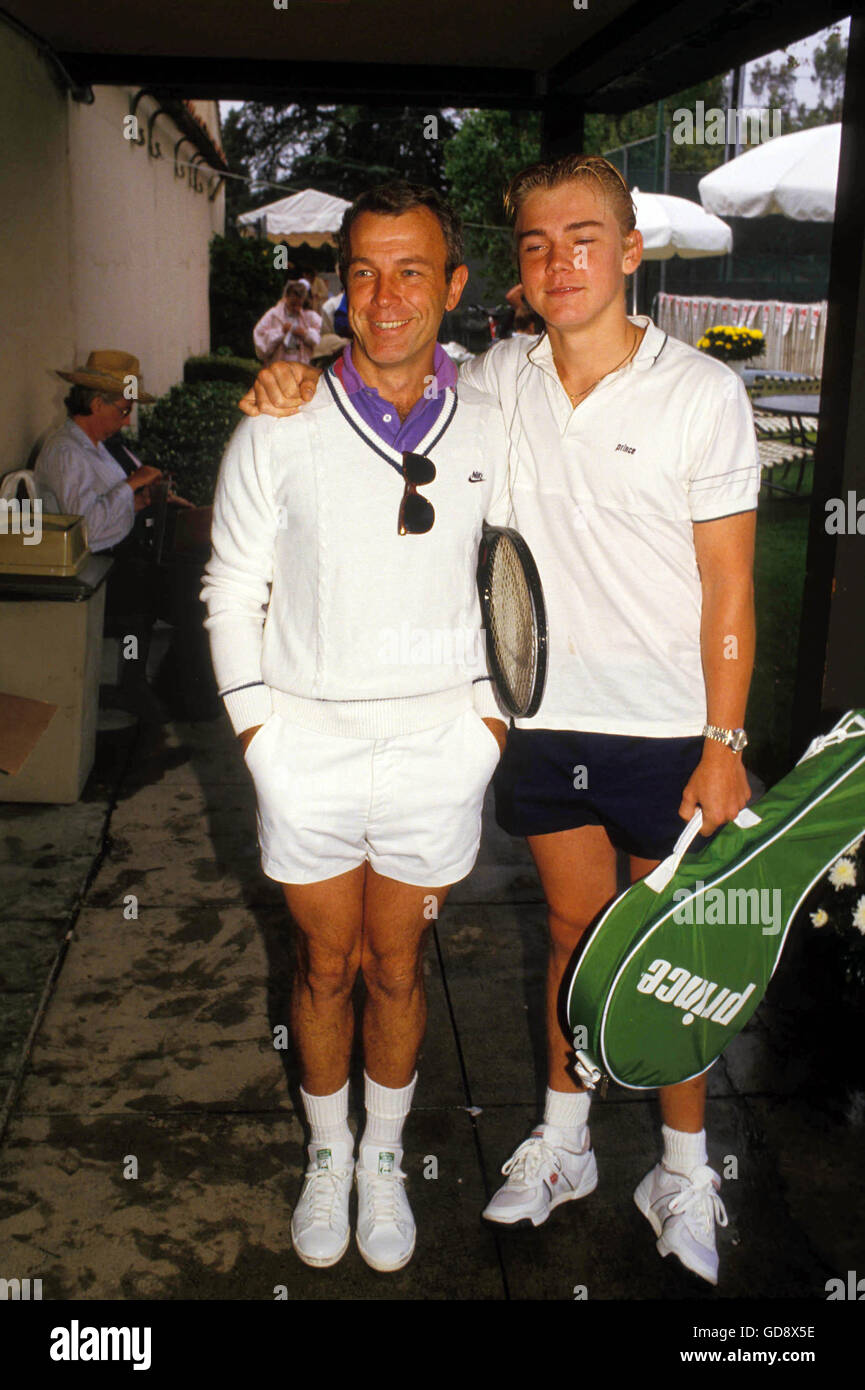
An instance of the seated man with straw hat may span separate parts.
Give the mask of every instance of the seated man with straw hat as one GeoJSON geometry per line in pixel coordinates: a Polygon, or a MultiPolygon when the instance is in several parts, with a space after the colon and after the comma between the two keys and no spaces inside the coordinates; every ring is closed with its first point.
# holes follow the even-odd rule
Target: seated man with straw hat
{"type": "Polygon", "coordinates": [[[151,503],[150,489],[163,478],[159,469],[143,464],[124,446],[110,450],[109,443],[128,422],[136,401],[149,405],[157,398],[142,389],[138,357],[115,349],[91,352],[84,367],[57,373],[72,386],[65,400],[67,419],[46,441],[37,458],[34,471],[40,490],[51,490],[62,513],[82,516],[86,521],[90,551],[115,556],[106,596],[107,631],[122,622],[124,632],[137,637],[136,660],[123,660],[115,703],[143,718],[158,722],[164,717],[162,709],[149,687],[145,674],[153,624],[157,616],[158,592],[154,567],[138,555],[133,535],[136,519],[151,503]]]}
{"type": "Polygon", "coordinates": [[[124,540],[133,530],[136,514],[150,503],[149,487],[161,479],[160,470],[142,465],[129,474],[113,457],[104,444],[127,424],[135,402],[151,403],[157,398],[142,390],[138,358],[131,354],[115,350],[91,351],[85,367],[57,373],[73,387],[65,399],[68,419],[47,439],[38,456],[34,470],[39,487],[51,489],[62,513],[85,517],[91,552],[105,552],[124,540]]]}

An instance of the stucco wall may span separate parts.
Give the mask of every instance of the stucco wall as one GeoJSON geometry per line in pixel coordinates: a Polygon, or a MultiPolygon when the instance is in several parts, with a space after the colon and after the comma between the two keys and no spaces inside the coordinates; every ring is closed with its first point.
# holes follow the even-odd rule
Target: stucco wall
{"type": "MultiPolygon", "coordinates": [[[[168,117],[157,117],[154,134],[163,158],[150,158],[146,148],[123,138],[123,120],[130,110],[128,89],[95,88],[96,101],[92,108],[70,103],[70,164],[72,175],[74,297],[76,304],[76,350],[81,361],[92,348],[118,347],[138,355],[146,388],[160,394],[181,377],[184,358],[209,348],[208,275],[207,243],[214,232],[223,230],[224,196],[221,189],[214,202],[191,188],[188,167],[183,179],[175,177],[173,151],[180,134],[168,117]]],[[[151,97],[139,103],[142,134],[156,103],[151,97]]],[[[182,145],[179,158],[188,160],[196,151],[188,144],[182,145]]]]}
{"type": "Polygon", "coordinates": [[[23,466],[35,441],[56,415],[60,384],[48,369],[72,361],[75,343],[70,237],[71,206],[67,150],[67,99],[52,80],[42,60],[29,43],[0,24],[0,294],[0,473],[23,466]]]}
{"type": "MultiPolygon", "coordinates": [[[[123,117],[129,112],[129,88],[96,87],[94,105],[77,104],[62,91],[34,47],[0,22],[0,379],[0,474],[23,465],[42,436],[62,420],[65,385],[51,370],[83,362],[92,349],[117,347],[138,355],[146,388],[159,394],[181,378],[184,358],[209,347],[208,244],[213,233],[224,229],[224,196],[221,189],[213,202],[174,173],[173,151],[180,134],[170,119],[159,116],[155,130],[164,158],[155,159],[123,137],[123,117]]],[[[215,103],[196,104],[213,137],[219,129],[215,103]]],[[[156,102],[146,96],[139,105],[143,131],[156,102]]],[[[180,156],[188,160],[196,151],[185,143],[180,156]]]]}

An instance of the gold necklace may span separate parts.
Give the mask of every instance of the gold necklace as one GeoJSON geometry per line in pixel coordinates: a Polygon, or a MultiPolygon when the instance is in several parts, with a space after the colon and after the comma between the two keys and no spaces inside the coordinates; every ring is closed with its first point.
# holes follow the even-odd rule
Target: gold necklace
{"type": "Polygon", "coordinates": [[[635,353],[639,339],[639,330],[635,326],[633,344],[624,358],[613,368],[599,378],[582,392],[573,395],[565,389],[571,403],[575,407],[580,398],[588,395],[604,379],[625,365],[635,353]]]}

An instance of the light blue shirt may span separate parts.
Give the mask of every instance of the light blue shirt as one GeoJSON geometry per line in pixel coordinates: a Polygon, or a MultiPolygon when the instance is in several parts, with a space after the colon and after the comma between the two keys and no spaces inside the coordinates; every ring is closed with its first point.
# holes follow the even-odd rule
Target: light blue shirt
{"type": "Polygon", "coordinates": [[[68,419],[50,436],[39,453],[34,470],[37,482],[53,491],[62,514],[83,516],[86,522],[90,548],[93,553],[109,549],[124,539],[132,530],[135,517],[134,491],[126,484],[126,474],[101,443],[95,445],[73,420],[68,419]]]}

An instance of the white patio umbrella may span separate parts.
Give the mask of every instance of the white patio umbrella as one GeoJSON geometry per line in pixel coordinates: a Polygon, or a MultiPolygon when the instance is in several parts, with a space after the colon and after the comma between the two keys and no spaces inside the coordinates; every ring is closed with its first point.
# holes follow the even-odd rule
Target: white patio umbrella
{"type": "MultiPolygon", "coordinates": [[[[667,194],[645,193],[634,187],[632,194],[637,216],[637,228],[642,234],[644,243],[643,260],[667,260],[677,255],[688,259],[716,256],[731,253],[733,243],[732,232],[728,225],[693,201],[667,194]]],[[[635,271],[632,286],[632,312],[636,312],[637,275],[635,271]]]]}
{"type": "Polygon", "coordinates": [[[779,137],[757,146],[707,174],[699,182],[700,196],[705,209],[726,216],[758,217],[776,213],[798,221],[832,222],[834,213],[840,149],[841,123],[803,130],[779,137]]]}
{"type": "Polygon", "coordinates": [[[642,233],[644,242],[643,259],[664,260],[677,255],[688,259],[728,254],[732,249],[732,232],[727,224],[691,200],[666,194],[645,193],[635,188],[632,193],[637,215],[637,229],[642,233]]]}
{"type": "Polygon", "coordinates": [[[275,242],[285,242],[294,247],[306,243],[313,247],[336,244],[336,236],[345,211],[350,205],[347,200],[312,189],[308,189],[239,216],[236,221],[241,228],[249,228],[251,233],[258,227],[260,234],[275,242]]]}

